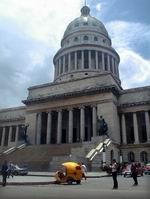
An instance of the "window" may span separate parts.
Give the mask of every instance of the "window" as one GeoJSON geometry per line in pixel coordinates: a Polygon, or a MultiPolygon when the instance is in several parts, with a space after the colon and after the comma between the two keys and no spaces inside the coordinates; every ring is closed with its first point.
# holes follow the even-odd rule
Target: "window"
{"type": "Polygon", "coordinates": [[[88,25],[88,23],[87,22],[83,22],[83,25],[88,25]]]}
{"type": "Polygon", "coordinates": [[[84,40],[88,40],[88,36],[84,36],[84,40]]]}
{"type": "Polygon", "coordinates": [[[133,152],[129,152],[128,155],[128,162],[135,162],[135,156],[133,152]]]}
{"type": "Polygon", "coordinates": [[[148,157],[147,152],[143,151],[140,153],[140,161],[146,163],[147,163],[148,159],[147,157],[147,155],[148,157]]]}
{"type": "Polygon", "coordinates": [[[98,41],[98,39],[95,35],[94,40],[94,41],[98,41]]]}
{"type": "Polygon", "coordinates": [[[78,27],[79,25],[79,23],[77,23],[73,26],[78,27]]]}
{"type": "Polygon", "coordinates": [[[76,43],[78,41],[78,37],[75,37],[74,40],[76,43]]]}
{"type": "Polygon", "coordinates": [[[92,25],[95,26],[96,26],[96,23],[93,22],[92,25]]]}

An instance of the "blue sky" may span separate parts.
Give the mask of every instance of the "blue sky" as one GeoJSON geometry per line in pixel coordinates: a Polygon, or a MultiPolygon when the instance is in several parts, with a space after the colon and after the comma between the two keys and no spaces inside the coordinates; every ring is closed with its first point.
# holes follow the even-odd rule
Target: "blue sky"
{"type": "MultiPolygon", "coordinates": [[[[27,88],[31,86],[51,82],[53,81],[53,57],[60,47],[60,41],[67,26],[71,21],[80,15],[80,9],[84,4],[84,0],[17,0],[1,0],[0,3],[0,83],[0,108],[5,108],[23,105],[20,101],[26,99],[28,92],[27,88]]],[[[87,0],[87,4],[91,10],[91,15],[94,16],[103,22],[112,40],[112,45],[119,54],[121,59],[120,66],[120,77],[123,89],[128,88],[146,86],[150,85],[150,16],[149,12],[150,4],[150,0],[87,0]]]]}

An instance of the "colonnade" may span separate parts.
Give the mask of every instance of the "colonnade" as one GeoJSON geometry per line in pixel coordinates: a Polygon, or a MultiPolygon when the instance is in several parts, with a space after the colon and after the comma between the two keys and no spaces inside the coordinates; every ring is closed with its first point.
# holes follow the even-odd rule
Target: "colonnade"
{"type": "MultiPolygon", "coordinates": [[[[133,114],[132,112],[133,122],[133,126],[134,140],[134,144],[139,144],[140,142],[140,138],[139,140],[140,134],[138,126],[139,124],[137,118],[137,113],[139,112],[134,112],[133,114]]],[[[123,144],[127,144],[128,143],[127,139],[127,135],[129,132],[127,130],[126,120],[125,117],[125,113],[122,113],[121,117],[121,121],[122,135],[122,140],[123,144]]],[[[145,111],[144,114],[145,118],[145,122],[146,132],[147,142],[150,143],[150,115],[148,111],[145,111]]],[[[131,120],[130,122],[132,122],[131,120]]]]}
{"type": "MultiPolygon", "coordinates": [[[[85,115],[86,107],[82,106],[77,109],[78,111],[78,116],[75,116],[74,111],[75,111],[72,107],[71,109],[65,111],[68,113],[68,122],[67,120],[65,125],[66,131],[67,136],[66,140],[66,143],[71,143],[80,141],[84,141],[86,137],[86,141],[90,141],[92,136],[94,136],[94,138],[97,134],[97,108],[96,106],[88,107],[88,111],[89,109],[91,112],[91,117],[86,114],[85,115]],[[75,128],[76,128],[76,135],[76,139],[74,142],[73,137],[73,136],[75,128]],[[75,120],[77,120],[77,126],[75,126],[75,120]],[[85,125],[85,121],[88,120],[88,121],[85,125]],[[87,126],[87,131],[86,129],[87,126]],[[78,129],[79,127],[79,131],[78,129]]],[[[56,141],[57,145],[58,144],[62,143],[62,133],[63,127],[61,127],[65,124],[62,123],[64,114],[63,115],[63,110],[60,110],[54,111],[51,110],[47,112],[47,118],[46,137],[46,144],[51,144],[52,142],[52,137],[55,133],[56,141]],[[53,118],[53,112],[55,112],[57,113],[56,126],[55,131],[51,130],[53,129],[52,125],[54,125],[53,118]]],[[[41,143],[42,129],[42,113],[37,113],[37,127],[36,144],[40,144],[41,143]]]]}
{"type": "Polygon", "coordinates": [[[55,65],[55,78],[60,75],[64,73],[74,71],[86,69],[93,69],[107,71],[111,71],[111,72],[119,77],[118,64],[116,58],[110,54],[99,51],[93,50],[80,50],[76,51],[70,52],[61,56],[56,60],[55,65]]]}
{"type": "Polygon", "coordinates": [[[20,136],[18,135],[21,133],[20,128],[21,125],[15,125],[11,126],[7,126],[1,127],[1,130],[0,134],[1,132],[0,139],[0,146],[9,146],[11,142],[12,143],[13,143],[14,146],[17,146],[18,142],[20,136]]]}

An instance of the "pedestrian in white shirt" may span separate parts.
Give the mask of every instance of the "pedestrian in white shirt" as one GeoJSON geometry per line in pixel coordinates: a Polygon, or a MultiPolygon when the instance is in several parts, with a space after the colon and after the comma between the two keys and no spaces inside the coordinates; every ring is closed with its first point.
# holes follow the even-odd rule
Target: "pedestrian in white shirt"
{"type": "Polygon", "coordinates": [[[87,168],[83,162],[81,165],[82,175],[82,177],[84,177],[86,181],[87,168]]]}

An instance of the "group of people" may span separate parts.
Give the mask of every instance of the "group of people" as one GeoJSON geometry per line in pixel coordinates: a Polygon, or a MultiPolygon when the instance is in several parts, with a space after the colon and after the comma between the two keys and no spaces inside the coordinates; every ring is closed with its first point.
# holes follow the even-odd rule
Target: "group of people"
{"type": "MultiPolygon", "coordinates": [[[[113,189],[118,189],[118,181],[117,179],[118,169],[119,171],[118,166],[119,166],[116,161],[117,160],[113,159],[112,163],[109,167],[111,168],[111,170],[113,181],[113,189]]],[[[133,186],[137,186],[138,185],[137,174],[138,172],[137,171],[138,167],[137,169],[137,165],[136,163],[132,163],[131,168],[131,175],[134,181],[134,182],[133,186]]]]}
{"type": "Polygon", "coordinates": [[[9,176],[13,177],[13,170],[14,168],[12,162],[7,163],[6,159],[2,165],[1,171],[2,179],[2,186],[6,186],[7,180],[8,177],[9,179],[9,176]]]}

